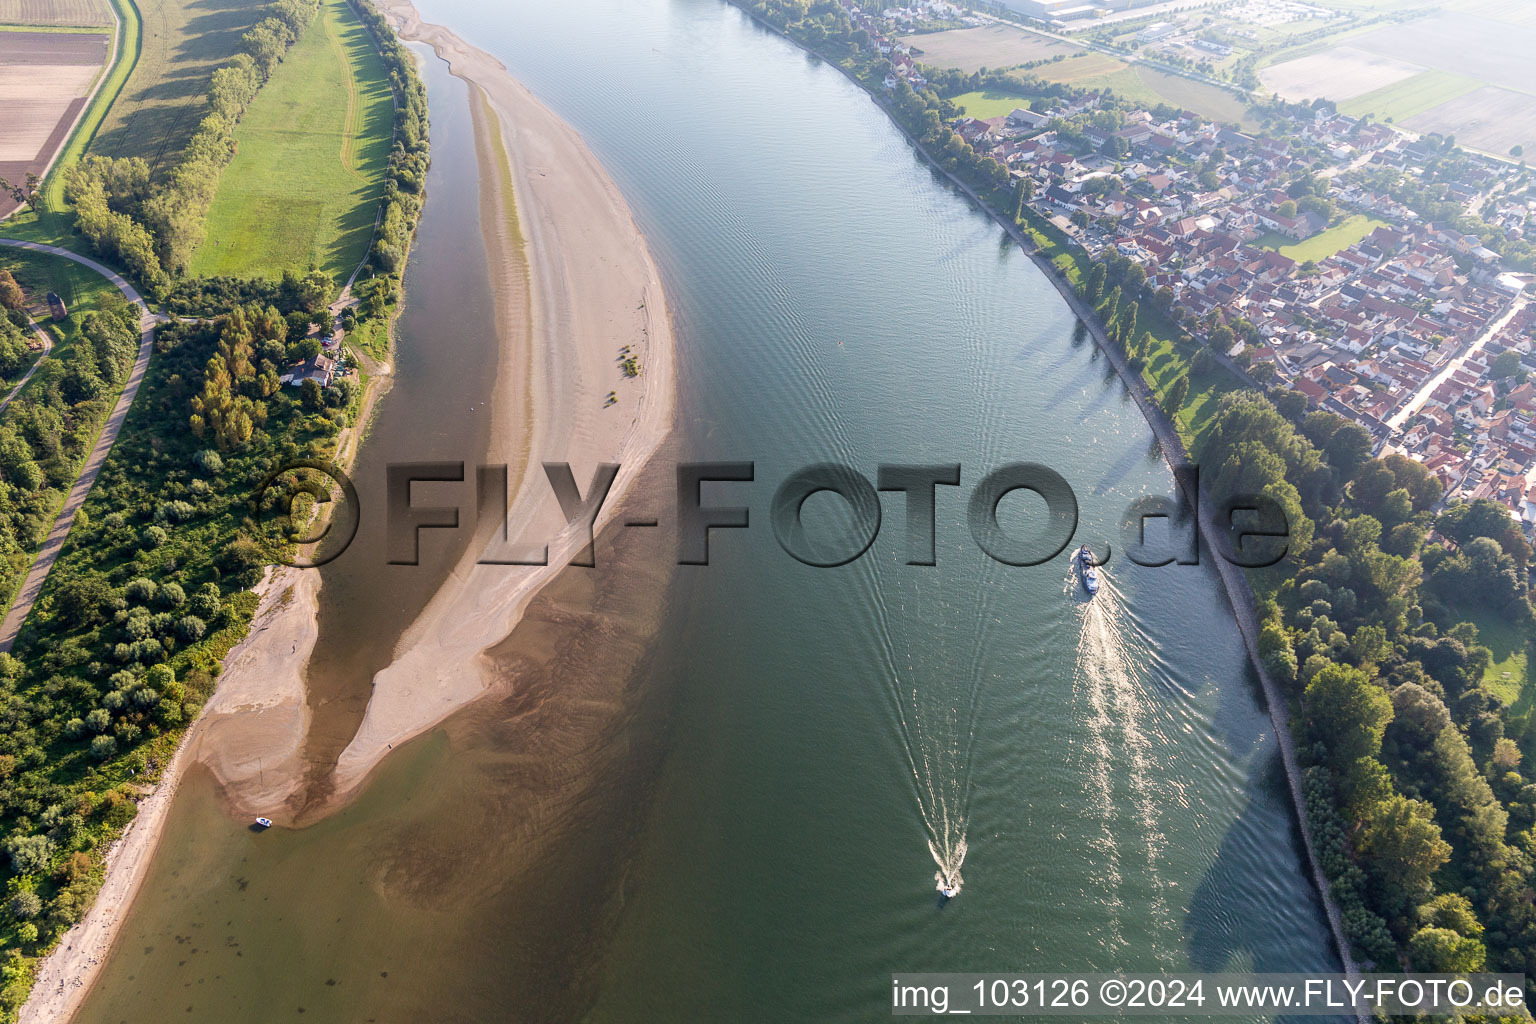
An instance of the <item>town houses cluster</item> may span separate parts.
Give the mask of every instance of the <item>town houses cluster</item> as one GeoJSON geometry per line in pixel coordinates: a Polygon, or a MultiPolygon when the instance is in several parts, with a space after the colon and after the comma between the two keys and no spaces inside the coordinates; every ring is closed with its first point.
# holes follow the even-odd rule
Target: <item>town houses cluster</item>
{"type": "MultiPolygon", "coordinates": [[[[1112,250],[1144,268],[1149,294],[1200,338],[1216,323],[1239,326],[1223,362],[1257,384],[1298,390],[1310,403],[1366,426],[1381,452],[1399,451],[1431,468],[1450,498],[1497,500],[1536,534],[1536,385],[1521,382],[1536,366],[1536,277],[1511,269],[1478,238],[1421,217],[1381,189],[1382,180],[1420,176],[1444,143],[1337,113],[1329,107],[1290,113],[1290,123],[1261,137],[1181,111],[1134,109],[1091,92],[1024,100],[1011,113],[987,118],[956,116],[948,125],[980,154],[993,156],[1028,193],[1027,207],[1097,259],[1112,250]]],[[[1525,167],[1469,154],[1447,192],[1454,203],[1517,240],[1536,230],[1536,206],[1525,167]]],[[[845,0],[844,5],[891,62],[886,89],[927,84],[909,46],[880,34],[876,21],[845,0]]]]}

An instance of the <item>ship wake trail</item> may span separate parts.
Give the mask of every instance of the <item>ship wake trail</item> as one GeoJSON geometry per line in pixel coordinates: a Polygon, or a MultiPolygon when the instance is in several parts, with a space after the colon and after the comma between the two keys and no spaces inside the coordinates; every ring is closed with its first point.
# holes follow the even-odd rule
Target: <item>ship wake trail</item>
{"type": "MultiPolygon", "coordinates": [[[[1100,831],[1091,844],[1102,859],[1097,872],[1112,921],[1111,942],[1120,947],[1132,941],[1122,933],[1119,910],[1127,900],[1126,890],[1133,884],[1125,877],[1131,865],[1146,864],[1146,885],[1128,896],[1131,903],[1153,906],[1152,922],[1169,922],[1167,891],[1169,884],[1164,871],[1167,840],[1160,825],[1159,808],[1169,797],[1147,730],[1156,711],[1155,699],[1142,684],[1138,667],[1147,661],[1146,643],[1123,610],[1113,581],[1103,570],[1098,595],[1078,605],[1080,628],[1073,685],[1087,707],[1087,763],[1085,767],[1092,812],[1097,816],[1100,831]],[[1139,849],[1126,849],[1126,836],[1140,834],[1139,849]],[[1123,815],[1128,812],[1137,827],[1128,830],[1123,815]]],[[[1081,593],[1074,572],[1066,581],[1070,593],[1081,593]]]]}
{"type": "Polygon", "coordinates": [[[963,886],[961,870],[967,851],[967,817],[971,783],[970,767],[976,693],[979,688],[979,671],[966,672],[964,685],[947,685],[922,666],[923,659],[914,651],[898,651],[889,626],[884,598],[877,590],[876,602],[883,673],[907,762],[912,790],[925,831],[927,845],[935,864],[935,890],[957,894],[963,886]]]}

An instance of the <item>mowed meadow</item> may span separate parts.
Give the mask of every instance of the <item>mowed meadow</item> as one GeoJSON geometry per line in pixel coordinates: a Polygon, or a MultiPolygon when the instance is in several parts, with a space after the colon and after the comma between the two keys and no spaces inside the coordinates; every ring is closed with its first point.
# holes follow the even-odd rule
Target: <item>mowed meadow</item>
{"type": "Polygon", "coordinates": [[[277,277],[285,270],[303,272],[316,266],[343,284],[367,254],[383,190],[393,130],[393,105],[385,68],[367,32],[344,0],[326,0],[320,15],[274,73],[236,130],[237,154],[223,175],[209,215],[207,236],[194,257],[191,272],[199,276],[277,277]]]}

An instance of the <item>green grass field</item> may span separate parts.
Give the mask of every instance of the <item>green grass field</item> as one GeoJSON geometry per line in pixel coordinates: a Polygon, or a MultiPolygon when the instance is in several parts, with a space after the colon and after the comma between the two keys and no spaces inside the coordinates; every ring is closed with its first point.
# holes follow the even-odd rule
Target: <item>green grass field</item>
{"type": "Polygon", "coordinates": [[[1338,103],[1340,112],[1353,116],[1372,115],[1380,120],[1402,121],[1470,92],[1482,85],[1478,80],[1439,69],[1431,69],[1384,87],[1338,103]]]}
{"type": "Polygon", "coordinates": [[[1522,632],[1498,614],[1477,608],[1458,608],[1458,615],[1477,625],[1479,642],[1490,649],[1494,659],[1484,676],[1484,685],[1508,705],[1515,705],[1528,685],[1528,640],[1522,632]]]}
{"type": "Polygon", "coordinates": [[[974,91],[951,97],[951,102],[962,107],[969,116],[985,119],[1009,114],[1015,109],[1027,106],[1027,97],[1005,93],[993,88],[981,91],[974,91]]]}
{"type": "MultiPolygon", "coordinates": [[[[62,358],[79,337],[80,324],[86,315],[101,308],[105,303],[122,301],[120,293],[101,276],[67,259],[5,247],[0,249],[0,269],[9,270],[23,289],[29,303],[40,303],[48,291],[59,293],[69,310],[69,315],[63,322],[55,323],[41,316],[37,322],[53,335],[54,346],[50,359],[62,358]]],[[[0,397],[9,392],[12,382],[0,383],[0,397]]],[[[15,375],[19,379],[24,369],[15,375]]],[[[28,391],[36,384],[28,384],[28,391]]]]}
{"type": "Polygon", "coordinates": [[[374,228],[392,137],[393,107],[383,63],[364,29],[344,0],[327,0],[319,17],[273,75],[237,129],[238,154],[223,175],[208,218],[207,236],[191,263],[192,274],[278,277],[286,268],[302,272],[315,265],[343,283],[365,256],[374,228]]]}
{"type": "Polygon", "coordinates": [[[1149,107],[1164,103],[1192,110],[1209,119],[1255,128],[1258,124],[1249,116],[1247,104],[1229,91],[1201,82],[1141,65],[1134,65],[1100,52],[1085,52],[1066,60],[1044,65],[1023,73],[1084,89],[1113,90],[1117,96],[1149,107]]]}
{"type": "Polygon", "coordinates": [[[1272,231],[1261,236],[1256,241],[1260,247],[1274,250],[1298,262],[1321,261],[1357,243],[1369,235],[1379,227],[1388,226],[1384,221],[1361,214],[1357,214],[1309,238],[1298,242],[1272,231]]]}

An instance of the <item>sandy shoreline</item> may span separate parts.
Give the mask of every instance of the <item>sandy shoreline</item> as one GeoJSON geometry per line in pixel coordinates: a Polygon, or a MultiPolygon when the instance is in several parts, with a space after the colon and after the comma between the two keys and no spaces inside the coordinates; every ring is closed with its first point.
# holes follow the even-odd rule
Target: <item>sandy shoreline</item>
{"type": "MultiPolygon", "coordinates": [[[[394,746],[426,731],[495,686],[495,659],[486,652],[505,641],[540,590],[557,576],[583,540],[566,527],[539,462],[569,462],[584,494],[599,462],[622,466],[599,518],[598,530],[611,521],[672,426],[675,384],[673,336],[658,270],[620,192],[577,133],[510,76],[503,64],[439,26],[423,25],[408,0],[377,0],[405,40],[427,42],[470,87],[482,180],[482,218],[498,315],[501,355],[494,403],[491,460],[508,464],[510,545],[549,545],[549,566],[476,565],[484,549],[474,544],[399,643],[400,656],[376,677],[365,719],[339,761],[325,811],[345,802],[394,746]],[[618,371],[619,349],[626,344],[639,358],[643,373],[628,381],[618,371]],[[618,405],[604,407],[608,392],[618,392],[618,405]]],[[[216,692],[129,829],[108,854],[106,880],[93,906],[42,965],[20,1022],[66,1021],[84,1001],[148,868],[186,765],[197,761],[209,767],[235,812],[290,806],[306,775],[303,753],[309,717],[303,674],[318,636],[319,572],[279,568],[268,575],[250,635],[229,654],[216,692]]]]}
{"type": "Polygon", "coordinates": [[[509,466],[509,546],[549,546],[548,566],[479,565],[480,550],[473,545],[403,638],[398,659],[377,675],[365,719],[336,766],[332,801],[348,797],[393,746],[420,734],[490,688],[496,681],[483,652],[506,639],[533,597],[570,559],[583,540],[565,526],[539,462],[569,462],[584,493],[599,462],[622,466],[598,521],[598,530],[615,516],[643,466],[672,428],[674,394],[674,343],[659,272],[620,192],[578,134],[508,74],[502,63],[439,26],[423,24],[408,0],[383,0],[378,4],[398,25],[403,39],[428,43],[484,102],[478,117],[494,118],[504,151],[481,154],[483,176],[491,163],[506,161],[493,182],[481,182],[507,214],[483,225],[492,261],[504,362],[496,385],[491,457],[509,466]],[[616,367],[623,345],[640,357],[642,376],[626,381],[616,367]],[[618,405],[603,407],[609,391],[618,392],[618,405]],[[526,291],[517,276],[525,267],[526,291]]]}
{"type": "MultiPolygon", "coordinates": [[[[187,765],[200,759],[203,742],[230,715],[243,710],[270,724],[297,714],[308,718],[303,698],[302,661],[294,660],[295,670],[287,673],[224,672],[218,690],[190,729],[152,793],[138,803],[137,814],[124,835],[108,850],[104,884],[87,912],[41,963],[31,995],[18,1014],[19,1024],[41,1024],[66,1020],[78,1009],[112,947],[118,929],[144,879],[187,765]]],[[[269,572],[257,589],[262,598],[246,638],[233,648],[224,663],[231,670],[237,665],[281,665],[284,657],[293,658],[303,642],[313,647],[314,630],[308,627],[316,612],[319,578],[316,570],[277,569],[269,572]]]]}

